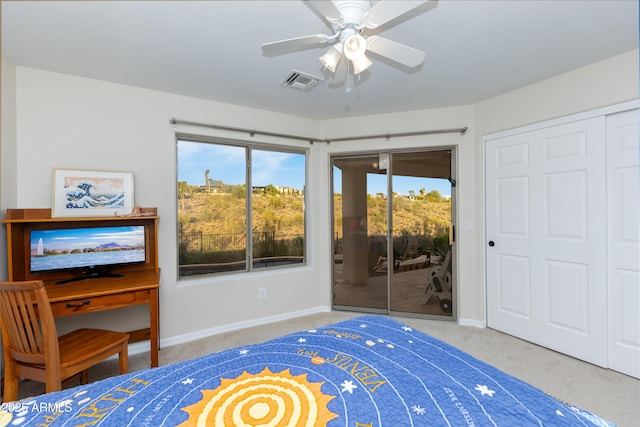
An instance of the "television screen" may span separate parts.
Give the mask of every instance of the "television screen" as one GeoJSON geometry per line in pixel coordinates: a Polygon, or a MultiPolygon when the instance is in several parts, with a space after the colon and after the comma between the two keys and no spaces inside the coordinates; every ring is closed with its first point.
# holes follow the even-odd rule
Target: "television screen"
{"type": "Polygon", "coordinates": [[[106,268],[118,265],[141,263],[146,262],[145,235],[145,226],[109,226],[92,228],[35,229],[30,231],[30,272],[35,273],[82,269],[106,268]]]}

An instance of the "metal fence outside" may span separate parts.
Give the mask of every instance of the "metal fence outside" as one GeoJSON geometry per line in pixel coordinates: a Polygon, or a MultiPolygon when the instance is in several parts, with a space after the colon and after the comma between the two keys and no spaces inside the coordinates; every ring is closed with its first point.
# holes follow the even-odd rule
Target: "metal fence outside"
{"type": "MultiPolygon", "coordinates": [[[[245,233],[208,234],[200,231],[188,233],[181,232],[179,236],[179,242],[181,250],[185,252],[202,254],[207,253],[240,251],[247,250],[247,236],[245,233]]],[[[271,232],[253,232],[253,250],[254,256],[264,257],[267,256],[300,256],[304,254],[304,234],[278,234],[271,232]]]]}

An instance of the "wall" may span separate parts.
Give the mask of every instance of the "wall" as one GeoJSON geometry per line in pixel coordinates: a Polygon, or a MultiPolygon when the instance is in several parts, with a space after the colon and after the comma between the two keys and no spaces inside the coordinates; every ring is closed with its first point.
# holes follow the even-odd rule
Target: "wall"
{"type": "Polygon", "coordinates": [[[478,126],[477,133],[479,137],[495,132],[590,110],[638,98],[639,84],[638,49],[562,74],[476,104],[476,122],[478,126]]]}
{"type": "MultiPolygon", "coordinates": [[[[311,120],[158,92],[18,66],[16,70],[16,107],[18,143],[15,148],[17,169],[14,180],[4,184],[16,191],[17,199],[2,206],[3,211],[10,207],[31,208],[51,206],[51,177],[53,168],[65,168],[132,171],[135,175],[135,203],[144,206],[157,206],[160,217],[159,230],[159,261],[161,268],[161,337],[164,346],[174,340],[193,338],[231,324],[330,309],[329,291],[314,272],[318,267],[311,252],[309,266],[264,273],[238,274],[215,278],[189,280],[178,283],[176,264],[176,152],[175,135],[177,131],[239,138],[238,134],[226,134],[202,128],[169,125],[170,118],[299,134],[315,134],[316,123],[311,120]],[[258,287],[267,287],[267,300],[258,300],[258,287]]],[[[103,325],[106,318],[112,328],[127,330],[145,326],[149,318],[143,307],[133,307],[114,312],[97,313],[91,317],[83,316],[83,325],[103,325]]],[[[61,319],[61,331],[77,326],[78,318],[61,319]]],[[[315,189],[310,188],[310,212],[313,217],[313,200],[318,198],[315,189]]],[[[309,142],[283,141],[289,145],[310,148],[309,142]]],[[[313,225],[309,235],[311,242],[320,231],[313,225]]],[[[264,142],[280,142],[263,138],[264,142]]]]}
{"type": "MultiPolygon", "coordinates": [[[[15,159],[16,136],[16,116],[15,112],[16,98],[15,65],[3,56],[0,59],[0,141],[3,141],[0,145],[0,206],[11,205],[16,201],[16,190],[10,183],[14,182],[17,167],[15,159]],[[4,141],[8,142],[5,147],[4,141]],[[2,187],[6,185],[7,189],[2,187]]],[[[7,275],[6,238],[6,232],[0,233],[0,279],[6,279],[7,275]]],[[[0,362],[4,371],[3,356],[0,353],[0,362]]]]}
{"type": "MultiPolygon", "coordinates": [[[[489,134],[522,126],[638,99],[639,91],[639,58],[637,49],[519,89],[479,103],[475,105],[476,141],[475,159],[477,173],[475,187],[475,202],[478,224],[484,224],[484,191],[483,187],[484,169],[484,152],[483,137],[489,134]]],[[[478,257],[483,256],[485,249],[485,240],[483,232],[478,238],[475,250],[478,257]]],[[[477,288],[478,294],[474,296],[480,301],[484,301],[484,285],[477,288]]],[[[485,319],[484,306],[481,318],[485,319]]],[[[484,270],[480,277],[484,280],[484,270]]],[[[480,263],[484,265],[484,257],[480,263]]]]}
{"type": "MultiPolygon", "coordinates": [[[[1,163],[0,172],[0,206],[10,206],[14,205],[17,197],[15,186],[11,185],[15,180],[15,176],[17,168],[16,155],[15,147],[17,138],[16,131],[16,70],[14,64],[3,56],[1,57],[0,90],[0,140],[2,143],[0,146],[0,159],[1,163]]],[[[6,256],[2,256],[0,260],[0,278],[5,279],[7,274],[7,260],[6,256]]],[[[0,233],[0,247],[4,254],[6,251],[6,233],[0,233]]]]}
{"type": "MultiPolygon", "coordinates": [[[[304,135],[318,136],[322,134],[319,124],[312,120],[218,103],[18,66],[16,70],[16,106],[18,143],[16,149],[17,172],[14,186],[17,196],[15,204],[1,207],[48,207],[51,203],[51,173],[54,168],[68,168],[135,171],[135,202],[143,206],[157,206],[161,217],[159,233],[160,248],[159,259],[162,270],[161,303],[161,339],[165,345],[219,331],[231,325],[329,309],[331,305],[329,183],[327,148],[324,143],[285,142],[310,149],[308,205],[306,211],[308,215],[310,249],[308,266],[268,272],[189,280],[180,282],[176,281],[175,131],[238,138],[249,137],[210,129],[185,126],[171,127],[170,118],[304,135]],[[267,300],[258,300],[258,287],[267,287],[267,300]]],[[[472,116],[470,107],[392,116],[394,124],[383,131],[403,131],[416,126],[468,126],[472,116]]],[[[145,326],[146,310],[135,308],[120,309],[121,313],[97,313],[85,321],[89,325],[103,325],[106,320],[111,327],[124,330],[145,326]]],[[[77,319],[61,319],[61,330],[72,329],[77,319]]],[[[421,141],[401,141],[409,146],[421,145],[421,141]]],[[[263,137],[263,142],[282,142],[263,137]]]]}
{"type": "Polygon", "coordinates": [[[457,296],[459,323],[478,326],[485,325],[484,196],[483,182],[484,170],[484,150],[482,137],[490,133],[623,102],[638,98],[638,49],[516,90],[471,106],[467,106],[325,121],[320,123],[320,137],[325,138],[447,128],[468,126],[469,130],[465,136],[445,135],[396,139],[389,141],[373,140],[335,143],[326,147],[327,155],[346,152],[386,150],[414,147],[428,147],[452,144],[458,147],[458,180],[457,239],[458,247],[457,282],[459,291],[457,296]],[[473,225],[473,230],[466,229],[468,224],[473,225]]]}
{"type": "MultiPolygon", "coordinates": [[[[145,206],[157,206],[160,214],[159,259],[162,269],[161,304],[161,336],[163,346],[265,320],[276,320],[310,312],[328,310],[331,304],[331,268],[329,158],[330,154],[372,150],[456,145],[458,149],[458,224],[475,224],[474,230],[458,232],[459,323],[482,325],[484,321],[483,169],[482,136],[495,131],[636,98],[638,94],[638,50],[607,60],[474,105],[319,122],[291,116],[22,67],[9,65],[9,83],[15,79],[15,128],[2,135],[2,194],[0,209],[47,207],[51,205],[51,173],[53,168],[76,168],[135,171],[136,203],[145,206]],[[310,151],[308,204],[310,249],[308,266],[276,271],[191,280],[178,283],[176,271],[176,176],[175,131],[238,138],[238,134],[184,126],[172,127],[168,122],[171,118],[327,138],[341,136],[398,132],[469,126],[467,135],[445,135],[311,145],[256,136],[251,141],[277,142],[306,148],[310,151]],[[267,300],[258,300],[258,287],[268,287],[267,300]]],[[[106,319],[113,328],[132,329],[144,326],[147,321],[145,309],[132,308],[116,313],[99,313],[82,321],[84,326],[103,325],[106,319]]],[[[12,104],[3,92],[3,119],[13,117],[4,104],[12,104]]],[[[75,326],[70,318],[61,329],[75,326]]],[[[3,60],[3,83],[6,74],[3,60]]]]}

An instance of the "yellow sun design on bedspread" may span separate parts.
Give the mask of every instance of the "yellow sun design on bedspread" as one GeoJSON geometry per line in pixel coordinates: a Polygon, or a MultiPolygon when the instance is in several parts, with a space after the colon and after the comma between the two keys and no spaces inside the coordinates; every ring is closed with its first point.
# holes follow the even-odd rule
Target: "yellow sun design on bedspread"
{"type": "Polygon", "coordinates": [[[263,371],[257,374],[250,374],[246,372],[234,379],[222,378],[220,386],[214,390],[201,390],[203,397],[201,401],[184,408],[189,414],[189,419],[180,426],[251,427],[255,426],[268,427],[323,427],[337,415],[328,410],[327,405],[335,396],[324,395],[321,391],[321,383],[308,383],[306,374],[292,376],[289,369],[276,373],[271,372],[267,366],[263,371]]]}

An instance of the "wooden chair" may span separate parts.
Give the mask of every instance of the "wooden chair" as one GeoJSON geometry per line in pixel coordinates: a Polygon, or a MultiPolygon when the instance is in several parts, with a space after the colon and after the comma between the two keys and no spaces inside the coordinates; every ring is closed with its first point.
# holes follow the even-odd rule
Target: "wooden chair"
{"type": "Polygon", "coordinates": [[[62,381],[80,373],[83,385],[88,382],[88,368],[115,354],[119,354],[119,369],[121,374],[128,372],[128,334],[119,332],[95,329],[80,329],[58,337],[52,311],[43,281],[22,281],[18,282],[0,282],[0,319],[4,350],[4,402],[18,400],[18,391],[19,379],[23,378],[45,383],[47,392],[62,390],[62,381]]]}

